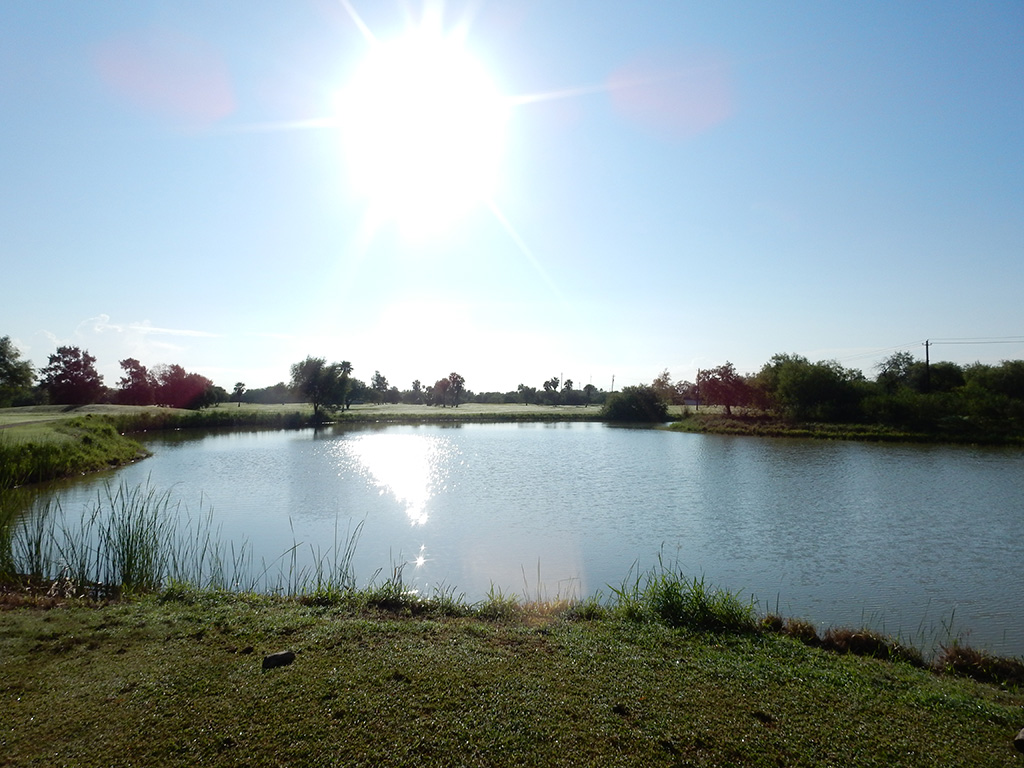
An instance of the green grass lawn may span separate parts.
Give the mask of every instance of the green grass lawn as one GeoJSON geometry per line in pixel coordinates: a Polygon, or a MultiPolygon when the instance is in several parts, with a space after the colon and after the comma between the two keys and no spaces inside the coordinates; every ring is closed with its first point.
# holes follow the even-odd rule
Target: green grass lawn
{"type": "Polygon", "coordinates": [[[67,435],[54,428],[72,419],[88,415],[107,416],[121,416],[143,413],[156,407],[108,405],[95,405],[75,406],[57,405],[55,406],[36,406],[0,408],[0,438],[12,442],[61,442],[69,440],[67,435]]]}
{"type": "Polygon", "coordinates": [[[49,609],[16,604],[0,614],[0,764],[7,766],[657,766],[1019,766],[1012,739],[1024,722],[1024,694],[895,662],[831,654],[777,634],[715,634],[611,618],[583,622],[565,615],[521,614],[516,619],[416,618],[305,605],[297,601],[181,592],[95,607],[68,602],[49,609]],[[294,664],[263,671],[263,656],[287,649],[296,653],[294,664]]]}
{"type": "MultiPolygon", "coordinates": [[[[339,412],[338,416],[397,418],[422,418],[463,416],[467,418],[490,416],[495,418],[533,416],[540,418],[594,416],[600,412],[600,406],[547,406],[516,404],[491,404],[463,403],[456,408],[402,404],[359,404],[344,412],[339,412]]],[[[30,423],[49,423],[86,415],[126,416],[144,414],[188,414],[193,412],[155,406],[138,406],[93,404],[82,406],[34,406],[10,408],[0,408],[0,428],[30,423]]],[[[309,416],[313,409],[306,403],[265,404],[223,403],[201,412],[229,412],[233,414],[267,415],[300,413],[309,416]]]]}

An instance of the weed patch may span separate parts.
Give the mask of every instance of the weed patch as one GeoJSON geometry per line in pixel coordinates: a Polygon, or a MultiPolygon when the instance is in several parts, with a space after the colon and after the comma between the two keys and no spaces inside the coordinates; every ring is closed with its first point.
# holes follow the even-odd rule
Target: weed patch
{"type": "Polygon", "coordinates": [[[1024,688],[1024,660],[997,657],[975,649],[957,644],[943,648],[933,663],[937,670],[1011,688],[1019,689],[1024,688]]]}
{"type": "Polygon", "coordinates": [[[703,577],[687,578],[678,567],[667,565],[660,554],[658,565],[645,573],[636,572],[631,580],[629,576],[618,589],[613,589],[619,613],[626,618],[636,621],[654,621],[670,627],[684,627],[700,630],[739,632],[752,632],[756,627],[754,602],[743,602],[737,594],[707,585],[703,577]]]}

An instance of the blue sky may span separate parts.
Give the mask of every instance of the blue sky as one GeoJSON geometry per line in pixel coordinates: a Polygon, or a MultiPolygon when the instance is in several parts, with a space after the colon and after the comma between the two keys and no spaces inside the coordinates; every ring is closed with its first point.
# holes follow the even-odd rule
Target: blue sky
{"type": "Polygon", "coordinates": [[[796,353],[865,370],[898,348],[923,356],[924,339],[965,342],[934,345],[931,358],[966,362],[1024,358],[1024,3],[644,2],[498,0],[473,2],[152,2],[53,2],[0,4],[0,327],[39,368],[59,343],[88,348],[109,385],[117,384],[119,359],[182,364],[230,390],[236,380],[255,388],[288,379],[288,365],[309,355],[349,361],[364,381],[377,369],[402,389],[460,371],[473,391],[513,389],[558,375],[603,388],[650,381],[666,367],[674,378],[693,379],[697,369],[731,360],[741,372],[754,372],[776,352],[796,353]],[[397,220],[377,219],[355,184],[339,99],[375,46],[406,37],[434,18],[508,101],[490,192],[429,231],[410,232],[397,220]]]}

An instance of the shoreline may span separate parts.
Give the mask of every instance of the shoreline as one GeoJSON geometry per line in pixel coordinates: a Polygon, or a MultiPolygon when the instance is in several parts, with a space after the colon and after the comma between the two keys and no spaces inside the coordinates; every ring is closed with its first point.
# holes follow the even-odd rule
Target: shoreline
{"type": "Polygon", "coordinates": [[[11,765],[64,764],[108,767],[114,754],[148,765],[668,765],[848,765],[852,766],[1019,765],[1013,739],[1020,729],[1024,690],[925,668],[909,661],[825,650],[768,627],[736,633],[605,614],[592,605],[522,609],[496,596],[472,614],[450,605],[431,612],[399,599],[371,605],[177,589],[96,606],[57,597],[0,606],[0,620],[9,631],[0,637],[7,676],[5,756],[11,765]]]}
{"type": "MultiPolygon", "coordinates": [[[[198,411],[149,406],[90,405],[86,406],[44,406],[0,409],[0,458],[5,466],[0,471],[0,488],[44,482],[124,465],[150,455],[133,437],[152,431],[191,429],[297,429],[350,423],[429,424],[604,421],[599,406],[555,406],[469,403],[447,408],[407,404],[357,405],[350,410],[338,412],[332,420],[315,424],[311,406],[299,403],[275,405],[225,404],[198,411]]],[[[912,432],[864,424],[791,423],[753,414],[726,415],[715,411],[692,412],[686,407],[670,408],[670,422],[659,427],[668,431],[739,436],[946,445],[974,445],[1024,447],[1024,436],[912,432]]]]}
{"type": "Polygon", "coordinates": [[[684,414],[664,428],[671,431],[695,434],[712,434],[738,436],[896,443],[943,445],[974,445],[1024,447],[1024,436],[997,434],[959,434],[951,432],[916,432],[869,424],[793,423],[759,415],[737,414],[729,416],[721,413],[698,412],[684,414]]]}

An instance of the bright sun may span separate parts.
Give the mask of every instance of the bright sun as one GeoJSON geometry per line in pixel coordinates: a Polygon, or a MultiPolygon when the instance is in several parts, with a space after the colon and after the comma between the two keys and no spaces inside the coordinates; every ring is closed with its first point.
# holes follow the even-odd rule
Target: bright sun
{"type": "Polygon", "coordinates": [[[489,199],[497,182],[509,102],[499,92],[481,64],[454,39],[420,31],[387,43],[376,43],[339,98],[339,116],[352,183],[357,193],[369,202],[371,227],[391,219],[406,233],[418,235],[443,230],[475,205],[489,199]]]}

